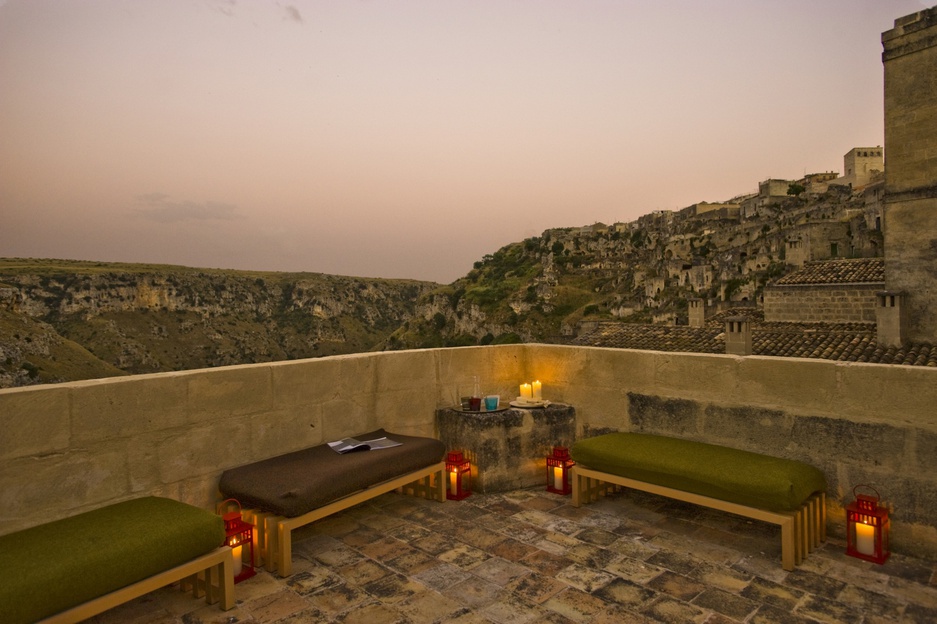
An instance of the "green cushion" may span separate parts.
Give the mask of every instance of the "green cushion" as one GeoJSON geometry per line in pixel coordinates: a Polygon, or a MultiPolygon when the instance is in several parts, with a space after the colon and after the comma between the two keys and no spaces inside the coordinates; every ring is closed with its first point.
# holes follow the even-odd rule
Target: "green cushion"
{"type": "Polygon", "coordinates": [[[612,433],[578,441],[571,447],[571,456],[578,464],[599,471],[755,508],[777,511],[795,511],[815,492],[826,490],[826,480],[822,471],[804,463],[695,441],[638,433],[612,433]]]}
{"type": "Polygon", "coordinates": [[[224,524],[220,516],[184,503],[164,498],[147,497],[116,504],[0,537],[0,621],[6,624],[34,622],[181,564],[207,553],[221,545],[224,540],[224,524]]]}

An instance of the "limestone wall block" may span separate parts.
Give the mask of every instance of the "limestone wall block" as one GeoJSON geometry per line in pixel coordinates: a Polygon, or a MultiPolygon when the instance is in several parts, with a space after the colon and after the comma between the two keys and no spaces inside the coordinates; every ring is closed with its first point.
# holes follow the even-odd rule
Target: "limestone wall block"
{"type": "Polygon", "coordinates": [[[251,427],[249,418],[230,418],[226,422],[212,425],[193,426],[168,436],[156,444],[161,483],[171,483],[188,479],[198,475],[220,474],[222,470],[252,461],[251,452],[251,427]]]}
{"type": "Polygon", "coordinates": [[[132,436],[169,427],[183,426],[187,421],[187,400],[188,386],[187,375],[173,373],[165,375],[146,375],[114,379],[112,383],[85,384],[72,388],[72,435],[75,442],[82,443],[116,437],[132,436]]]}
{"type": "Polygon", "coordinates": [[[642,392],[652,387],[654,382],[656,358],[653,352],[633,350],[610,349],[599,348],[589,350],[585,361],[575,376],[570,375],[569,386],[581,386],[617,389],[623,391],[633,391],[642,392]]]}
{"type": "Polygon", "coordinates": [[[250,416],[250,461],[256,461],[317,445],[323,442],[322,405],[309,405],[307,406],[261,413],[250,416]]]}
{"type": "Polygon", "coordinates": [[[432,395],[435,387],[436,375],[436,360],[432,351],[426,350],[412,350],[408,351],[376,354],[373,356],[376,364],[376,386],[377,392],[404,390],[432,395]]]}
{"type": "Polygon", "coordinates": [[[401,433],[406,435],[435,436],[435,411],[437,406],[435,396],[429,385],[425,390],[407,389],[381,392],[378,396],[373,412],[369,417],[368,424],[369,429],[383,428],[391,432],[401,433]]]}
{"type": "Polygon", "coordinates": [[[679,398],[719,401],[737,397],[742,391],[739,380],[739,364],[750,359],[737,356],[725,355],[653,352],[654,380],[652,385],[654,394],[679,398]]]}
{"type": "Polygon", "coordinates": [[[917,426],[937,432],[937,420],[933,416],[934,407],[937,403],[937,369],[919,366],[915,367],[895,365],[840,364],[840,383],[836,400],[842,412],[853,420],[874,421],[917,426]]]}
{"type": "Polygon", "coordinates": [[[125,453],[118,449],[95,448],[87,451],[14,460],[6,464],[0,475],[0,535],[41,523],[73,515],[127,497],[129,493],[125,453]]]}
{"type": "Polygon", "coordinates": [[[785,410],[795,414],[841,413],[841,406],[836,404],[839,366],[834,362],[796,358],[775,358],[755,356],[747,356],[738,360],[737,385],[733,392],[723,395],[722,401],[729,399],[733,404],[752,405],[770,408],[784,406],[785,410]]]}
{"type": "Polygon", "coordinates": [[[566,403],[575,407],[578,429],[582,432],[596,429],[605,430],[627,431],[631,430],[627,393],[623,389],[607,387],[584,387],[575,385],[565,389],[566,403]]]}
{"type": "Polygon", "coordinates": [[[65,384],[54,387],[44,386],[21,390],[0,390],[0,460],[7,460],[34,455],[43,455],[63,451],[68,447],[70,441],[69,388],[65,384]]]}
{"type": "Polygon", "coordinates": [[[300,409],[313,405],[318,405],[337,396],[341,389],[342,361],[331,358],[322,358],[311,360],[303,360],[271,363],[270,367],[272,379],[274,408],[278,410],[300,409]]]}
{"type": "Polygon", "coordinates": [[[709,442],[756,452],[766,452],[772,455],[782,456],[784,450],[790,447],[794,418],[781,410],[738,405],[720,405],[708,404],[703,411],[703,420],[701,428],[704,438],[709,442]]]}
{"type": "Polygon", "coordinates": [[[685,438],[698,438],[701,434],[701,424],[702,406],[698,401],[681,398],[664,397],[634,393],[628,393],[629,417],[632,431],[685,438]]]}
{"type": "Polygon", "coordinates": [[[802,416],[794,420],[791,445],[800,453],[814,457],[826,457],[834,461],[846,464],[859,464],[870,468],[883,468],[897,471],[905,466],[905,449],[908,444],[908,429],[880,423],[870,423],[856,422],[841,418],[820,416],[812,417],[802,416]]]}
{"type": "Polygon", "coordinates": [[[188,421],[192,423],[206,422],[225,418],[229,416],[250,414],[270,410],[273,404],[272,375],[269,364],[225,367],[195,371],[185,376],[188,385],[187,410],[188,421]]]}

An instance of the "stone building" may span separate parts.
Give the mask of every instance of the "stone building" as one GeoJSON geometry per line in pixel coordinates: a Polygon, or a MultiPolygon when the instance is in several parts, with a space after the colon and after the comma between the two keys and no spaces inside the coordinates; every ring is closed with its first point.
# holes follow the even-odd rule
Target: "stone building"
{"type": "Polygon", "coordinates": [[[883,151],[881,146],[875,147],[855,147],[844,155],[844,176],[836,179],[835,184],[848,185],[854,189],[858,189],[867,185],[872,182],[876,175],[884,171],[884,164],[883,151]]]}
{"type": "Polygon", "coordinates": [[[887,291],[904,294],[903,304],[908,307],[902,340],[937,342],[937,206],[937,95],[937,6],[896,20],[893,29],[882,34],[884,74],[885,140],[885,279],[887,291]]]}

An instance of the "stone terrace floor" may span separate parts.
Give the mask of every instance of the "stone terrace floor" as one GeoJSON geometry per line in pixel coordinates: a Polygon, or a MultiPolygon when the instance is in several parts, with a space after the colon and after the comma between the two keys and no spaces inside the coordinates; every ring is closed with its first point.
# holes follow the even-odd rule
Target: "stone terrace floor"
{"type": "Polygon", "coordinates": [[[500,494],[474,495],[462,501],[441,503],[393,494],[384,495],[294,533],[294,575],[282,580],[264,571],[236,586],[237,606],[226,613],[169,587],[95,617],[94,622],[189,624],[239,622],[276,623],[335,622],[373,624],[447,622],[471,623],[576,622],[768,623],[837,622],[863,624],[882,622],[937,622],[937,565],[896,554],[882,567],[845,556],[843,542],[832,538],[792,573],[781,570],[779,529],[773,526],[638,492],[622,493],[576,509],[568,498],[533,489],[500,494]]]}

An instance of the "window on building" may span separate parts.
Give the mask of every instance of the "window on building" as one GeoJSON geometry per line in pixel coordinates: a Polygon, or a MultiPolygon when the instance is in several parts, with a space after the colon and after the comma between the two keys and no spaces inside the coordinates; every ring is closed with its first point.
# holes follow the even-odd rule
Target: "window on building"
{"type": "Polygon", "coordinates": [[[835,258],[838,257],[838,243],[834,242],[831,242],[830,245],[831,257],[835,258]]]}

